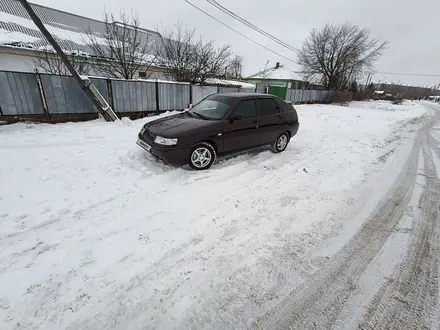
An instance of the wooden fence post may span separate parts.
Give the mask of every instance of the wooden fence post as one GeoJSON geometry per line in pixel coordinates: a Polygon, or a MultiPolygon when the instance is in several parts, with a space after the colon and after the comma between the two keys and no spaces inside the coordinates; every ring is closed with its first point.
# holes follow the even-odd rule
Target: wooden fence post
{"type": "Polygon", "coordinates": [[[110,105],[113,110],[114,108],[114,102],[113,97],[112,82],[111,84],[112,80],[111,79],[107,79],[107,83],[108,95],[108,102],[110,105]]]}
{"type": "Polygon", "coordinates": [[[46,98],[44,91],[43,85],[41,79],[40,73],[36,69],[35,74],[36,80],[39,92],[40,98],[45,116],[46,116],[46,118],[50,119],[50,115],[48,110],[46,98]]]}

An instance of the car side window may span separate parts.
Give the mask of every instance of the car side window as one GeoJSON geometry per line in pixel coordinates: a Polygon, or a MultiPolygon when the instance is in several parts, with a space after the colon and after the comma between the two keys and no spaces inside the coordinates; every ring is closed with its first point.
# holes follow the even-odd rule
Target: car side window
{"type": "Polygon", "coordinates": [[[248,118],[257,117],[257,112],[254,98],[249,100],[245,100],[239,103],[235,108],[233,112],[234,114],[239,113],[243,115],[243,118],[248,118]]]}
{"type": "Polygon", "coordinates": [[[262,116],[271,115],[280,113],[280,109],[273,99],[271,98],[263,98],[257,100],[258,107],[259,111],[259,115],[262,116]]]}

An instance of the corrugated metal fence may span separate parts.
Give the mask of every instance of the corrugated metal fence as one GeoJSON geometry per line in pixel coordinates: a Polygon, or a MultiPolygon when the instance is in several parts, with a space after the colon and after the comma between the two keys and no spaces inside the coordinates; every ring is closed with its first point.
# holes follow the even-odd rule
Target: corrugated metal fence
{"type": "MultiPolygon", "coordinates": [[[[72,77],[47,74],[10,72],[0,71],[0,115],[3,119],[12,121],[36,118],[50,122],[96,118],[99,114],[93,105],[72,77]]],[[[92,82],[118,114],[133,116],[143,116],[153,113],[171,110],[179,110],[188,108],[190,103],[195,104],[207,96],[214,93],[243,92],[256,92],[251,88],[244,89],[234,87],[198,86],[182,83],[135,80],[119,80],[100,78],[91,78],[92,82]]],[[[295,103],[320,102],[350,102],[354,94],[347,92],[289,89],[285,98],[295,103]]],[[[259,92],[264,92],[264,87],[259,86],[255,89],[259,92]]]]}
{"type": "Polygon", "coordinates": [[[199,102],[206,97],[212,94],[218,93],[218,87],[214,86],[194,86],[193,84],[192,89],[192,95],[193,101],[192,99],[193,104],[195,104],[199,102]]]}
{"type": "MultiPolygon", "coordinates": [[[[49,114],[81,114],[93,112],[98,112],[90,100],[81,89],[76,81],[72,77],[44,74],[40,74],[41,78],[43,97],[47,105],[47,110],[49,114]]],[[[102,95],[108,100],[108,93],[107,84],[105,79],[91,79],[92,82],[102,95]]]]}
{"type": "Polygon", "coordinates": [[[350,102],[353,98],[353,92],[339,91],[315,90],[288,89],[286,99],[291,101],[294,103],[324,102],[350,102]]]}
{"type": "MultiPolygon", "coordinates": [[[[76,82],[73,77],[47,74],[0,71],[0,114],[6,121],[11,116],[17,119],[30,119],[38,117],[43,120],[51,122],[80,119],[97,118],[98,111],[76,82]]],[[[92,82],[102,95],[113,107],[116,112],[122,115],[142,115],[170,110],[179,110],[188,108],[190,101],[190,91],[191,85],[187,83],[169,83],[153,81],[131,80],[120,80],[100,78],[91,78],[92,82]]]]}
{"type": "Polygon", "coordinates": [[[29,115],[43,115],[44,113],[39,90],[36,79],[34,74],[30,73],[0,72],[0,115],[18,115],[22,114],[29,115]]]}
{"type": "Polygon", "coordinates": [[[147,112],[153,109],[156,110],[156,87],[154,82],[134,81],[115,80],[111,80],[112,97],[114,110],[119,113],[130,112],[138,112],[136,111],[147,112]]]}

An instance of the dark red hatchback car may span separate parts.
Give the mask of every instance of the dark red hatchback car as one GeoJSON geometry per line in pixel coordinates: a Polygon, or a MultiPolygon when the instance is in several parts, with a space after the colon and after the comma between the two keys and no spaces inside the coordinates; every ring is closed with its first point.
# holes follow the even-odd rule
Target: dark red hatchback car
{"type": "Polygon", "coordinates": [[[168,163],[178,165],[189,164],[193,169],[200,170],[209,168],[218,156],[266,145],[270,145],[272,150],[277,153],[284,151],[292,137],[297,133],[299,126],[298,115],[293,106],[272,95],[251,93],[229,93],[227,94],[213,94],[201,101],[190,110],[174,115],[152,121],[144,125],[138,136],[137,144],[152,154],[168,163]]]}

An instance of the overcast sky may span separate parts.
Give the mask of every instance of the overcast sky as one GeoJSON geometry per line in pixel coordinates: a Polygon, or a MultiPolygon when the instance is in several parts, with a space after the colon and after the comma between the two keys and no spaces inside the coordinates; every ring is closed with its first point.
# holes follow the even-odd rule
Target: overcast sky
{"type": "MultiPolygon", "coordinates": [[[[363,27],[371,29],[373,36],[389,41],[389,47],[376,65],[377,71],[385,72],[434,74],[438,77],[376,74],[374,80],[398,82],[419,85],[438,85],[440,81],[440,0],[434,0],[296,0],[216,0],[222,5],[294,47],[300,47],[301,43],[308,35],[311,29],[320,27],[327,22],[339,24],[349,21],[363,27]]],[[[102,19],[102,13],[105,9],[116,14],[122,11],[137,10],[144,28],[154,29],[159,25],[171,26],[180,21],[201,35],[205,40],[214,40],[217,45],[230,44],[234,52],[244,58],[244,74],[249,75],[255,73],[269,60],[272,65],[277,61],[296,69],[294,64],[256,45],[231,31],[189,5],[183,0],[30,0],[36,3],[97,19],[102,19]]],[[[244,34],[271,49],[289,58],[296,59],[295,53],[275,43],[224,14],[204,0],[189,0],[193,3],[244,34]]]]}

